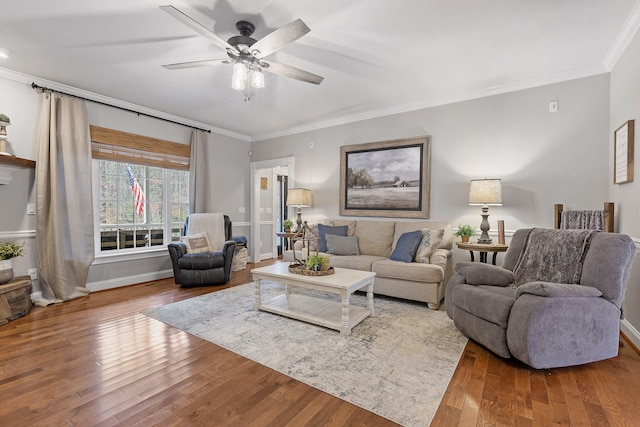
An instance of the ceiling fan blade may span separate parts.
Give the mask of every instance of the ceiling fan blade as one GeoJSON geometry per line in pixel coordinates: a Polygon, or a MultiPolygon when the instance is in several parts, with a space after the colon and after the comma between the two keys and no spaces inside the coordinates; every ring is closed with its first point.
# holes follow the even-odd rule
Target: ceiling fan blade
{"type": "Polygon", "coordinates": [[[275,62],[262,60],[260,61],[268,65],[268,67],[260,67],[265,71],[291,78],[302,81],[318,85],[322,82],[324,78],[315,74],[286,65],[275,62]]]}
{"type": "Polygon", "coordinates": [[[300,19],[297,19],[279,28],[257,41],[250,49],[252,52],[256,50],[260,52],[256,56],[259,58],[263,58],[270,55],[303,36],[310,31],[309,27],[300,19]]]}
{"type": "Polygon", "coordinates": [[[207,60],[195,61],[162,65],[164,68],[173,70],[174,69],[194,68],[210,66],[222,64],[226,64],[232,62],[228,59],[216,59],[214,60],[207,60]]]}
{"type": "Polygon", "coordinates": [[[159,6],[164,11],[193,30],[209,38],[217,46],[225,50],[232,50],[233,52],[237,52],[234,47],[198,22],[173,6],[169,5],[159,6]]]}

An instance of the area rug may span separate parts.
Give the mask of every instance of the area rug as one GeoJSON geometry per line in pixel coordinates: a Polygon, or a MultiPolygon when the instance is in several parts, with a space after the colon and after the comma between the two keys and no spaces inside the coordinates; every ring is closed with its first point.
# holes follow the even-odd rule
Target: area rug
{"type": "MultiPolygon", "coordinates": [[[[337,331],[268,313],[253,311],[254,284],[246,284],[178,302],[145,310],[144,314],[211,342],[323,391],[405,426],[428,426],[432,420],[459,360],[467,340],[456,328],[443,310],[429,310],[425,304],[375,296],[375,316],[366,319],[354,328],[349,336],[342,336],[337,331]]],[[[272,282],[262,282],[263,298],[283,293],[283,286],[272,282]]],[[[351,303],[366,307],[366,295],[354,294],[351,303]]],[[[325,294],[321,297],[337,297],[325,294]]]]}

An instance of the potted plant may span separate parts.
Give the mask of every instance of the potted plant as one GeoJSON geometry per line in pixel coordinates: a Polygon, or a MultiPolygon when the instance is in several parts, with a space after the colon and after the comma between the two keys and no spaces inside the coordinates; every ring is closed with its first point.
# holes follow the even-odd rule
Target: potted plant
{"type": "Polygon", "coordinates": [[[0,114],[0,125],[5,126],[10,124],[10,119],[7,115],[3,114],[0,114]]]}
{"type": "Polygon", "coordinates": [[[282,224],[283,226],[284,231],[288,233],[291,231],[291,227],[293,226],[293,221],[290,219],[285,219],[282,224]]]}
{"type": "Polygon", "coordinates": [[[464,225],[459,225],[455,235],[461,237],[462,242],[468,242],[470,237],[474,235],[475,233],[475,228],[470,225],[466,224],[464,225]]]}
{"type": "Polygon", "coordinates": [[[330,267],[330,263],[328,259],[321,255],[311,255],[305,260],[306,269],[313,271],[327,271],[330,267]]]}
{"type": "Polygon", "coordinates": [[[0,242],[0,285],[9,282],[13,277],[13,271],[12,258],[22,256],[24,252],[24,246],[11,241],[0,242]]]}

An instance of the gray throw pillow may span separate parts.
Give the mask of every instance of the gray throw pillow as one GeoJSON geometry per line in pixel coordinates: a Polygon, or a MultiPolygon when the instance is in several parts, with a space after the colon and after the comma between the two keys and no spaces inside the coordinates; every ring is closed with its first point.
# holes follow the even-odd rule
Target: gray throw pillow
{"type": "Polygon", "coordinates": [[[520,286],[516,290],[516,298],[525,293],[545,297],[598,297],[602,296],[602,292],[598,288],[576,284],[552,283],[548,282],[534,281],[536,282],[529,282],[520,286]]]}
{"type": "Polygon", "coordinates": [[[329,226],[322,224],[318,224],[318,235],[319,239],[318,250],[320,252],[327,252],[327,247],[325,235],[329,234],[341,236],[347,236],[348,225],[340,226],[329,226]]]}
{"type": "Polygon", "coordinates": [[[467,284],[476,285],[508,286],[513,283],[514,279],[513,273],[511,271],[504,268],[489,264],[468,262],[458,262],[455,267],[455,271],[463,276],[467,284]]]}
{"type": "Polygon", "coordinates": [[[407,263],[409,263],[413,261],[418,247],[422,239],[422,230],[416,230],[416,231],[404,233],[400,236],[394,249],[390,257],[391,260],[401,261],[407,263]]]}
{"type": "Polygon", "coordinates": [[[329,234],[325,235],[327,247],[327,253],[337,255],[360,255],[357,236],[340,236],[329,234]]]}

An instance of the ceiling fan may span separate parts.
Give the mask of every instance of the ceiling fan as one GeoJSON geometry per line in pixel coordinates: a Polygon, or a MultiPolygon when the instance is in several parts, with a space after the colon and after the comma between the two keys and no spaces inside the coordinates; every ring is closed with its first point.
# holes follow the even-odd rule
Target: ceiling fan
{"type": "Polygon", "coordinates": [[[264,87],[264,77],[261,70],[317,85],[323,81],[323,77],[294,67],[269,60],[265,58],[298,39],[310,31],[306,24],[300,19],[295,20],[275,30],[258,41],[251,37],[255,29],[254,25],[247,21],[238,21],[235,26],[241,35],[231,37],[226,41],[183,12],[171,5],[159,6],[164,11],[193,30],[207,37],[217,46],[226,51],[228,58],[196,61],[162,65],[168,69],[178,69],[227,64],[234,64],[232,80],[232,87],[239,90],[246,89],[250,83],[252,87],[264,87]]]}

